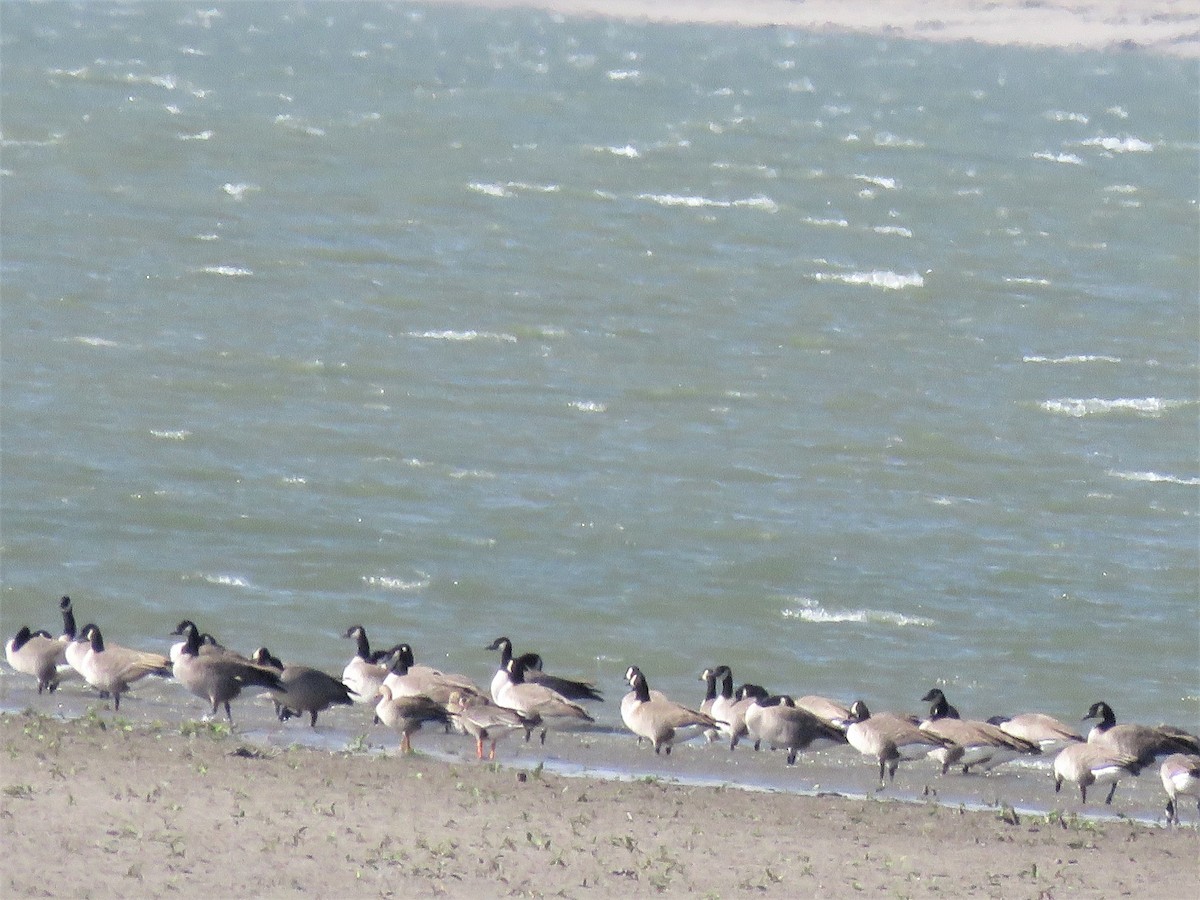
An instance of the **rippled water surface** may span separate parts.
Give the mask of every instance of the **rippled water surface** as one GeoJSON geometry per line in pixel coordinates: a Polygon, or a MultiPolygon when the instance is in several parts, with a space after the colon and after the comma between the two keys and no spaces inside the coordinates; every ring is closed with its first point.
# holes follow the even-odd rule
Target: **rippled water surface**
{"type": "Polygon", "coordinates": [[[697,672],[718,662],[771,688],[913,710],[934,683],[970,716],[1037,709],[1074,719],[1102,697],[1123,717],[1200,727],[1198,568],[1197,71],[1192,62],[1139,55],[1042,52],[699,26],[646,26],[402,4],[3,4],[2,15],[2,596],[5,633],[24,623],[56,629],[60,594],[116,641],[161,649],[182,616],[234,645],[339,669],[352,650],[340,633],[361,622],[379,645],[408,640],[422,659],[488,680],[495,658],[482,648],[499,634],[619,696],[625,666],[639,663],[655,686],[699,702],[697,672]]]}

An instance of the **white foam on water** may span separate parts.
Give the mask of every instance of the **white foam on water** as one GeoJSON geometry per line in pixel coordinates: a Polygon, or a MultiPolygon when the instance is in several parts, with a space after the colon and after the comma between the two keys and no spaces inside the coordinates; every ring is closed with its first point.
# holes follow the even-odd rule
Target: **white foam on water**
{"type": "Polygon", "coordinates": [[[256,192],[262,189],[259,186],[252,183],[246,183],[242,182],[236,183],[231,183],[227,182],[222,186],[222,190],[229,196],[238,201],[242,201],[248,192],[256,192]]]}
{"type": "Polygon", "coordinates": [[[856,174],[852,176],[854,180],[865,182],[887,190],[894,190],[898,188],[898,184],[895,178],[880,176],[874,176],[862,174],[856,174]]]}
{"type": "Polygon", "coordinates": [[[229,277],[248,277],[254,274],[252,270],[241,267],[231,266],[216,265],[214,266],[207,266],[197,270],[202,273],[219,275],[229,277]]]}
{"type": "Polygon", "coordinates": [[[913,287],[920,287],[924,285],[924,278],[918,273],[903,274],[885,270],[881,271],[838,273],[817,273],[811,276],[816,281],[833,281],[853,285],[859,285],[892,290],[897,290],[913,287]]]}
{"type": "Polygon", "coordinates": [[[482,340],[510,343],[516,343],[518,339],[515,335],[504,333],[470,330],[464,331],[446,330],[438,331],[408,332],[408,337],[456,342],[470,342],[482,340]]]}
{"type": "Polygon", "coordinates": [[[1081,146],[1097,147],[1112,153],[1141,152],[1152,152],[1153,144],[1132,136],[1127,137],[1099,136],[1081,142],[1081,146]]]}
{"type": "Polygon", "coordinates": [[[607,405],[601,402],[576,400],[569,403],[568,406],[582,412],[595,413],[603,413],[607,411],[607,405]]]}
{"type": "Polygon", "coordinates": [[[901,226],[873,226],[871,230],[875,233],[882,235],[891,235],[909,238],[913,237],[913,232],[908,228],[901,226]]]}
{"type": "Polygon", "coordinates": [[[638,195],[636,199],[649,201],[665,207],[710,208],[719,208],[723,209],[744,207],[761,209],[770,212],[778,212],[778,205],[768,197],[763,196],[732,200],[721,200],[694,195],[656,194],[644,193],[638,195]]]}
{"type": "Polygon", "coordinates": [[[1152,397],[1148,398],[1062,398],[1043,401],[1040,405],[1042,409],[1052,413],[1077,417],[1127,412],[1145,416],[1158,416],[1171,409],[1187,405],[1188,401],[1173,400],[1152,397]]]}
{"type": "Polygon", "coordinates": [[[110,339],[93,336],[85,336],[81,335],[70,339],[74,342],[93,347],[111,348],[120,347],[119,343],[110,339]]]}
{"type": "Polygon", "coordinates": [[[1153,483],[1164,483],[1188,486],[1200,486],[1200,477],[1194,477],[1178,476],[1150,471],[1120,471],[1111,469],[1106,472],[1108,476],[1123,480],[1153,483]]]}
{"type": "Polygon", "coordinates": [[[1036,355],[1027,355],[1021,358],[1023,362],[1045,364],[1075,364],[1096,362],[1113,363],[1120,363],[1122,358],[1108,355],[1086,354],[1077,354],[1051,357],[1036,355]]]}
{"type": "Polygon", "coordinates": [[[430,585],[430,579],[428,575],[418,571],[416,580],[407,580],[399,577],[382,575],[362,576],[363,583],[370,587],[380,588],[385,590],[409,593],[424,590],[430,585]]]}
{"type": "Polygon", "coordinates": [[[191,431],[186,429],[168,430],[163,430],[151,429],[150,433],[153,437],[164,440],[183,441],[192,435],[191,431]]]}
{"type": "Polygon", "coordinates": [[[827,610],[818,601],[808,598],[798,598],[796,606],[785,608],[781,611],[783,618],[820,624],[839,623],[861,623],[885,625],[900,627],[931,627],[936,623],[932,620],[922,617],[908,616],[895,611],[871,609],[827,610]]]}
{"type": "Polygon", "coordinates": [[[1065,164],[1078,165],[1084,165],[1084,160],[1080,157],[1074,154],[1066,153],[1036,152],[1032,154],[1032,158],[1042,160],[1065,164]]]}

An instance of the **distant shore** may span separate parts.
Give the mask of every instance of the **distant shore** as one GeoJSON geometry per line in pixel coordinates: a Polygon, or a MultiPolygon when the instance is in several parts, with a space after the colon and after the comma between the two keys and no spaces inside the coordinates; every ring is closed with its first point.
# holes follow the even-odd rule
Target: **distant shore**
{"type": "Polygon", "coordinates": [[[1184,0],[988,0],[941,0],[932,4],[914,0],[742,0],[736,3],[729,0],[424,0],[429,5],[469,5],[488,8],[534,8],[569,16],[602,17],[668,23],[699,23],[756,26],[786,26],[808,31],[842,31],[938,42],[969,41],[995,45],[1090,50],[1139,50],[1188,58],[1200,58],[1200,7],[1184,0]]]}
{"type": "Polygon", "coordinates": [[[222,724],[137,725],[103,710],[75,721],[31,713],[0,715],[0,758],[4,759],[0,825],[6,850],[0,873],[5,896],[310,896],[586,897],[641,896],[793,896],[1185,897],[1195,890],[1200,834],[1195,828],[1168,829],[1125,821],[1103,822],[1015,814],[1011,810],[974,812],[937,805],[701,787],[659,781],[571,778],[474,762],[448,763],[427,757],[250,745],[222,724]]]}

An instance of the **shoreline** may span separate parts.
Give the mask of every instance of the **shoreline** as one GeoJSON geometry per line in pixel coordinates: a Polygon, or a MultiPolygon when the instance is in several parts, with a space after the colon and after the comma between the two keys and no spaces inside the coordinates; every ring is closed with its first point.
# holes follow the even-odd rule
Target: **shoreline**
{"type": "Polygon", "coordinates": [[[491,10],[534,9],[561,16],[616,19],[664,24],[700,24],[751,27],[790,27],[816,33],[854,33],[932,42],[969,42],[1030,48],[1093,51],[1139,51],[1191,59],[1200,58],[1200,13],[1195,6],[1176,0],[1149,0],[1145,3],[1110,0],[1050,0],[1031,4],[1025,0],[943,0],[932,7],[917,0],[881,4],[863,0],[749,0],[740,4],[721,0],[518,0],[422,0],[428,6],[471,6],[491,10]]]}
{"type": "Polygon", "coordinates": [[[219,723],[143,724],[95,712],[73,721],[33,712],[0,714],[0,742],[4,749],[3,831],[7,848],[2,878],[10,896],[37,894],[48,885],[56,895],[102,897],[171,892],[179,896],[254,894],[469,896],[538,895],[586,896],[699,894],[712,897],[758,893],[773,896],[879,894],[902,896],[1186,896],[1196,882],[1200,835],[1195,826],[1171,829],[1118,820],[1100,823],[1072,816],[1032,816],[1005,810],[973,811],[926,802],[901,802],[681,784],[654,778],[626,780],[564,777],[543,769],[521,770],[471,759],[447,763],[419,751],[412,756],[288,747],[261,747],[219,723]]]}

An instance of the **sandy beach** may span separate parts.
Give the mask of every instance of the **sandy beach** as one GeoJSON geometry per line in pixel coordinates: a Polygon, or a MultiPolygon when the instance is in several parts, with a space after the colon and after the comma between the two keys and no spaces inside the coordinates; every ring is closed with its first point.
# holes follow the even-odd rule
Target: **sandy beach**
{"type": "Polygon", "coordinates": [[[941,0],[935,3],[905,0],[872,3],[859,0],[752,0],[733,4],[723,0],[673,0],[667,3],[650,0],[428,0],[432,3],[452,3],[495,8],[536,8],[571,16],[601,16],[662,23],[690,22],[749,26],[784,26],[809,31],[844,31],[926,41],[973,41],[988,44],[1088,50],[1140,50],[1200,59],[1200,8],[1183,0],[1040,0],[941,0]]]}
{"type": "Polygon", "coordinates": [[[1194,828],[1168,829],[1133,823],[964,811],[936,805],[687,786],[651,779],[631,781],[571,778],[471,761],[453,765],[424,756],[261,747],[217,724],[138,725],[101,711],[69,722],[33,712],[0,716],[3,769],[3,893],[9,897],[260,896],[529,896],[608,897],[620,895],[781,896],[1187,897],[1195,890],[1200,834],[1194,828]]]}

